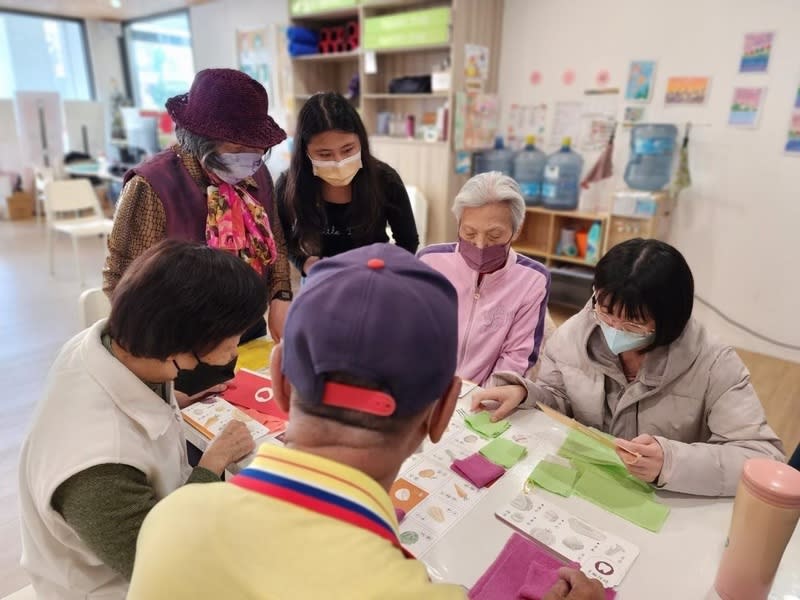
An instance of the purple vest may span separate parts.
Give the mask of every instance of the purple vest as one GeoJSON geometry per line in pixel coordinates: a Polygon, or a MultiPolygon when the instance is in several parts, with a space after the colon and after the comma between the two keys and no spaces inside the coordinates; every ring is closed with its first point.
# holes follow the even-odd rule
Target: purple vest
{"type": "MultiPolygon", "coordinates": [[[[159,198],[164,208],[166,219],[166,234],[168,238],[205,243],[206,239],[205,232],[208,210],[206,190],[200,187],[185,167],[179,155],[172,148],[159,153],[130,170],[124,175],[124,184],[136,175],[140,175],[148,182],[159,198]]],[[[258,188],[249,190],[255,199],[264,207],[272,227],[275,226],[273,183],[267,167],[263,164],[254,176],[258,188]]]]}

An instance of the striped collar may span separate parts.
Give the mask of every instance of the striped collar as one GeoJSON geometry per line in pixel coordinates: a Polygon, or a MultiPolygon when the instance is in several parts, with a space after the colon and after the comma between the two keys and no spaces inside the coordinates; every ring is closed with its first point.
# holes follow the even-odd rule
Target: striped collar
{"type": "Polygon", "coordinates": [[[402,550],[398,537],[398,526],[394,508],[386,491],[374,480],[356,469],[316,455],[270,444],[262,444],[254,461],[231,480],[233,484],[313,511],[367,530],[389,541],[402,550]]]}

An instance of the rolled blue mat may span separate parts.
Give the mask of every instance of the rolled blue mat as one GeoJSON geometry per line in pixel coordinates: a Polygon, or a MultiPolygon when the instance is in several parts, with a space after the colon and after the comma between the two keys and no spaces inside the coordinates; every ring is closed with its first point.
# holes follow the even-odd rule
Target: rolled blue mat
{"type": "Polygon", "coordinates": [[[309,45],[318,45],[319,37],[317,32],[306,28],[294,26],[287,27],[287,37],[289,41],[309,45]]]}

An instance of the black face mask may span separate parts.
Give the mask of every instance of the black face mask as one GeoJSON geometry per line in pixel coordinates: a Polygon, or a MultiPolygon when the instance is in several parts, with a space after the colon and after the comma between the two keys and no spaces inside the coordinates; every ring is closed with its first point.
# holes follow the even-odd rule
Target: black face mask
{"type": "Polygon", "coordinates": [[[172,361],[178,371],[178,374],[174,382],[175,389],[191,396],[234,378],[234,369],[237,361],[237,357],[225,365],[215,365],[203,362],[195,353],[195,358],[199,361],[194,369],[183,369],[178,366],[176,361],[172,361]]]}

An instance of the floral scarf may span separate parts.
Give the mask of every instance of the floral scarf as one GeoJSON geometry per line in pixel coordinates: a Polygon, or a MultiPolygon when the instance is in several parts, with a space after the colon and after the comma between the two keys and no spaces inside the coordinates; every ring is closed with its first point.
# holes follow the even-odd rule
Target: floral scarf
{"type": "Polygon", "coordinates": [[[277,258],[276,247],[268,216],[264,208],[247,190],[244,182],[233,186],[211,175],[212,184],[207,187],[208,214],[206,225],[206,240],[209,247],[225,250],[236,254],[259,273],[263,274],[265,268],[275,262],[277,258]]]}

